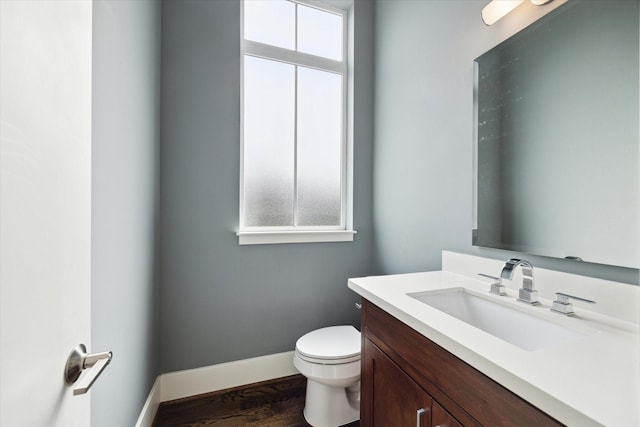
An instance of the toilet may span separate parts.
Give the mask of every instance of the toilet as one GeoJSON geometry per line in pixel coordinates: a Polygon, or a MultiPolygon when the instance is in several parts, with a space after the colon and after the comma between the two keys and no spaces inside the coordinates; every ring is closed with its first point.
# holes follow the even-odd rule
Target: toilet
{"type": "Polygon", "coordinates": [[[361,336],[357,329],[350,325],[326,327],[308,333],[297,340],[294,357],[294,365],[307,379],[306,396],[304,414],[306,421],[314,427],[336,427],[359,420],[360,393],[361,351],[361,336]]]}

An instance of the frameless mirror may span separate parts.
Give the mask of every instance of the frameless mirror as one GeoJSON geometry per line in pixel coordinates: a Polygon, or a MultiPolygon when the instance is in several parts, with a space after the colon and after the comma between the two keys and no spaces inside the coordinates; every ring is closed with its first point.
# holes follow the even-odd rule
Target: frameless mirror
{"type": "Polygon", "coordinates": [[[559,7],[533,24],[476,59],[475,64],[476,77],[474,92],[476,141],[473,245],[554,257],[580,257],[583,261],[636,268],[640,267],[639,36],[639,2],[634,0],[574,0],[559,7]]]}

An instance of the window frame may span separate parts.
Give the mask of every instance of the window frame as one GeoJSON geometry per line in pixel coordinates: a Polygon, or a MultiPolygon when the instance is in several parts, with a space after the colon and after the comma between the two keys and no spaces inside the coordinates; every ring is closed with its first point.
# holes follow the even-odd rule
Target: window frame
{"type": "MultiPolygon", "coordinates": [[[[323,2],[308,0],[286,0],[296,5],[296,30],[298,23],[298,5],[314,8],[326,12],[342,16],[342,59],[341,61],[244,39],[244,8],[245,0],[241,2],[240,27],[241,56],[240,65],[241,70],[240,129],[240,180],[239,203],[239,225],[237,233],[240,245],[253,244],[323,242],[353,241],[356,232],[352,226],[352,192],[353,188],[352,181],[352,138],[350,134],[350,124],[348,119],[352,117],[349,110],[352,106],[349,93],[352,82],[349,46],[350,42],[349,24],[350,10],[336,7],[323,2]],[[298,66],[342,75],[342,112],[340,168],[341,206],[339,225],[321,226],[303,226],[295,225],[298,199],[297,134],[294,126],[294,164],[293,201],[294,224],[290,226],[243,226],[243,220],[245,211],[244,200],[244,64],[246,55],[263,59],[295,65],[296,98],[297,92],[298,66]]],[[[297,29],[295,45],[297,49],[297,29]]],[[[295,110],[297,124],[297,104],[295,110]]]]}

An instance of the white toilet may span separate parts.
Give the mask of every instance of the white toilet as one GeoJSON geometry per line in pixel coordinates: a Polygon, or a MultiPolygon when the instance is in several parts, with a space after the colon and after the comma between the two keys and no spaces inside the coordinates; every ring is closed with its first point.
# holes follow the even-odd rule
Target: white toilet
{"type": "Polygon", "coordinates": [[[361,366],[360,362],[361,344],[361,337],[359,331],[352,326],[334,326],[319,329],[306,334],[296,342],[294,365],[307,379],[306,398],[304,412],[304,416],[307,422],[315,427],[335,427],[350,423],[359,419],[360,393],[360,378],[361,366]]]}

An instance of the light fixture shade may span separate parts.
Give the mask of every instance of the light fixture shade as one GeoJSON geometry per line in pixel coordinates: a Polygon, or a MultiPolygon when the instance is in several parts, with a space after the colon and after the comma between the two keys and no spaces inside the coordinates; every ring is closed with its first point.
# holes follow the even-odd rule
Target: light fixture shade
{"type": "Polygon", "coordinates": [[[493,0],[483,8],[481,13],[483,21],[487,25],[491,25],[493,24],[507,14],[524,1],[525,0],[493,0]]]}

